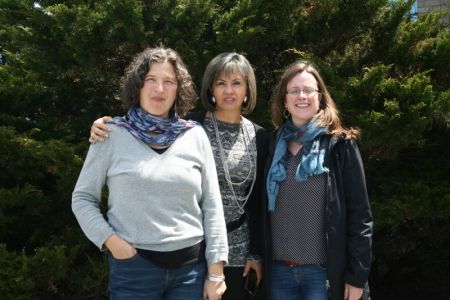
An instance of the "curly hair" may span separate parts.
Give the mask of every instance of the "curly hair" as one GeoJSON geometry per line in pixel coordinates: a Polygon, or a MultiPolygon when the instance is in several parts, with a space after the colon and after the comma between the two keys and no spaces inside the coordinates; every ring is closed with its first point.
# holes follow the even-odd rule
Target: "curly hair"
{"type": "Polygon", "coordinates": [[[213,82],[218,79],[219,76],[231,74],[235,72],[239,72],[245,80],[247,84],[247,101],[242,105],[241,112],[244,115],[250,114],[255,109],[257,96],[256,81],[254,71],[248,60],[241,54],[233,52],[231,53],[222,53],[213,58],[208,64],[204,73],[202,83],[200,95],[201,101],[205,109],[209,111],[215,111],[215,104],[211,101],[212,95],[210,89],[213,82]]]}
{"type": "Polygon", "coordinates": [[[144,84],[144,80],[151,67],[152,63],[157,62],[159,63],[168,62],[173,66],[175,73],[178,86],[176,99],[174,105],[171,109],[172,114],[175,106],[178,115],[183,116],[191,110],[195,105],[198,98],[195,90],[195,86],[189,73],[179,54],[175,50],[168,48],[159,47],[155,48],[148,48],[136,55],[131,63],[126,69],[121,81],[122,85],[121,100],[126,108],[139,106],[140,100],[140,91],[144,84]]]}
{"type": "Polygon", "coordinates": [[[319,99],[320,103],[318,115],[316,121],[317,125],[328,127],[328,130],[331,135],[344,135],[347,139],[359,137],[359,130],[355,128],[347,128],[343,127],[336,105],[328,91],[322,78],[316,68],[306,61],[300,60],[302,61],[297,61],[286,68],[275,88],[271,100],[271,115],[273,124],[277,128],[281,126],[285,121],[284,114],[287,89],[287,85],[298,73],[307,72],[314,76],[317,82],[319,91],[319,99]]]}

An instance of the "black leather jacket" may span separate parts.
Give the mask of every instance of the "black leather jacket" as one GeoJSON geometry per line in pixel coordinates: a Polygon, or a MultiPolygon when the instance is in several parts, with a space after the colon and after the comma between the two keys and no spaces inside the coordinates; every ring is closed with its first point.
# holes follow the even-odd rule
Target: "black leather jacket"
{"type": "MultiPolygon", "coordinates": [[[[372,243],[373,221],[366,188],[365,176],[361,157],[356,142],[350,139],[328,135],[323,137],[323,141],[328,145],[324,164],[330,169],[327,178],[326,223],[326,232],[328,291],[329,299],[343,299],[345,282],[356,287],[365,288],[363,299],[369,298],[367,282],[372,258],[372,243]]],[[[264,260],[265,274],[269,274],[271,266],[271,245],[270,220],[267,208],[267,195],[262,205],[265,216],[262,220],[262,226],[264,234],[264,260]]],[[[270,166],[275,148],[275,134],[271,144],[265,170],[265,179],[270,166]]],[[[264,291],[266,298],[270,299],[269,289],[266,282],[264,291]]]]}

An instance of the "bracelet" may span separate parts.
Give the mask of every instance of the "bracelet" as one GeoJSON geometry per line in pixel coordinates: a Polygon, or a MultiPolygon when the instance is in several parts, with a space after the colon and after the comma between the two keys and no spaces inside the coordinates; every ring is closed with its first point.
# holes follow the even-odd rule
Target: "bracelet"
{"type": "Polygon", "coordinates": [[[208,273],[206,278],[208,281],[215,282],[221,282],[225,281],[225,277],[224,275],[220,275],[212,274],[208,273]]]}

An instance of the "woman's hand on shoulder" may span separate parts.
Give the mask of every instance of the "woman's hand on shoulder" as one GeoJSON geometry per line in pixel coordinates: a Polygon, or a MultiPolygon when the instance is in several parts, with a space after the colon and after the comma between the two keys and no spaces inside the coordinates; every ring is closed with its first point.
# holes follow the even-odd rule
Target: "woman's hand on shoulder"
{"type": "Polygon", "coordinates": [[[104,123],[112,120],[112,117],[108,116],[104,116],[94,121],[94,122],[91,127],[90,135],[89,140],[90,143],[100,142],[104,142],[105,138],[109,138],[108,132],[112,129],[107,125],[104,123]]]}

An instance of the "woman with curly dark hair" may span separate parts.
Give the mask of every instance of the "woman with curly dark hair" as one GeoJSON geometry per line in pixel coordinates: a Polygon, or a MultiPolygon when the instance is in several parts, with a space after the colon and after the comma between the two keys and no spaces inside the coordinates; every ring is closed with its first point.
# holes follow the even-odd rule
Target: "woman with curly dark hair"
{"type": "MultiPolygon", "coordinates": [[[[197,100],[197,96],[194,84],[186,67],[178,54],[174,50],[167,48],[147,48],[133,60],[126,70],[122,80],[122,87],[121,100],[126,108],[135,106],[139,106],[141,90],[146,80],[146,76],[153,62],[167,62],[171,64],[175,73],[175,78],[177,85],[175,103],[171,108],[176,110],[177,115],[183,116],[194,107],[197,100]]],[[[170,111],[171,114],[175,112],[170,111]]]]}
{"type": "Polygon", "coordinates": [[[111,138],[103,143],[95,143],[91,145],[73,193],[72,209],[83,231],[92,242],[102,250],[109,249],[109,291],[111,299],[163,299],[167,300],[190,299],[220,299],[226,288],[223,278],[223,266],[228,260],[228,249],[225,222],[213,154],[205,132],[196,122],[183,120],[178,115],[192,108],[197,98],[192,80],[182,60],[174,50],[166,48],[150,48],[137,55],[126,71],[122,84],[122,100],[129,109],[126,116],[113,118],[110,124],[111,138]],[[107,219],[100,212],[101,193],[105,184],[109,187],[107,219]]]}

